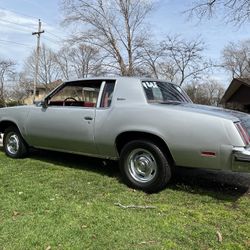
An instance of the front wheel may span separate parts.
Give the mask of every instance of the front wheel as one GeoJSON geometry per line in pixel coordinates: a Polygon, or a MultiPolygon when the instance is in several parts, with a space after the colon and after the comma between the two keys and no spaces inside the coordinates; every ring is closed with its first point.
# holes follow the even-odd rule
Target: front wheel
{"type": "Polygon", "coordinates": [[[169,181],[171,177],[171,172],[169,164],[165,156],[162,151],[157,145],[149,141],[138,140],[129,142],[125,145],[121,152],[120,159],[120,168],[123,178],[127,185],[133,188],[140,189],[144,191],[149,193],[156,192],[162,190],[166,186],[169,181]]]}
{"type": "Polygon", "coordinates": [[[12,158],[21,158],[25,156],[28,152],[28,147],[17,128],[13,127],[10,127],[6,129],[4,133],[3,144],[4,150],[7,156],[11,157],[12,158]]]}

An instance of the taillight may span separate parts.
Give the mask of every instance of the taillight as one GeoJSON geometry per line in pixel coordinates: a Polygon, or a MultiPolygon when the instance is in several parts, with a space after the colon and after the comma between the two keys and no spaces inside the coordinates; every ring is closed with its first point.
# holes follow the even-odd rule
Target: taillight
{"type": "Polygon", "coordinates": [[[235,123],[235,125],[244,142],[246,144],[244,145],[249,145],[250,143],[250,137],[247,131],[243,125],[239,122],[235,123]]]}

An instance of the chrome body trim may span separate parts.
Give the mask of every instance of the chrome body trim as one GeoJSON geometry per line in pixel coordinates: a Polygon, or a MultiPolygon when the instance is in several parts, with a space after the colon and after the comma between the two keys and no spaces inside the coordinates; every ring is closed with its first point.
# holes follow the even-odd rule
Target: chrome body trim
{"type": "Polygon", "coordinates": [[[109,160],[119,160],[119,158],[117,157],[111,157],[106,155],[102,155],[86,153],[79,152],[66,150],[52,148],[44,147],[33,147],[37,149],[47,150],[53,152],[53,151],[55,152],[59,152],[73,154],[80,155],[84,156],[97,158],[109,160]]]}
{"type": "Polygon", "coordinates": [[[249,172],[250,170],[250,146],[246,147],[234,147],[233,150],[232,168],[233,171],[245,172],[249,172]]]}

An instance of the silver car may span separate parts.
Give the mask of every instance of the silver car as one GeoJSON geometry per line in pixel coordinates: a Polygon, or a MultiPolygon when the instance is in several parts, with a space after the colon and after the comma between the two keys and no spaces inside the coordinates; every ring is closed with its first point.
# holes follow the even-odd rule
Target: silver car
{"type": "Polygon", "coordinates": [[[212,107],[193,104],[188,96],[179,86],[159,80],[123,77],[105,77],[78,80],[65,82],[54,90],[42,101],[36,105],[5,108],[0,109],[0,132],[4,133],[3,143],[5,154],[13,158],[26,156],[30,147],[80,154],[119,161],[120,168],[123,179],[130,187],[141,189],[147,192],[156,192],[164,188],[170,180],[172,171],[176,166],[250,172],[250,116],[243,113],[212,107]]]}

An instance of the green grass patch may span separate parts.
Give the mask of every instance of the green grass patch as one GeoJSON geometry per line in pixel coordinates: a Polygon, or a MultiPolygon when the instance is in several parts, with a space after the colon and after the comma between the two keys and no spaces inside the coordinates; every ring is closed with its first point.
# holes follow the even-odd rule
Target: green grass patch
{"type": "Polygon", "coordinates": [[[100,160],[83,157],[57,153],[50,153],[45,151],[32,153],[29,158],[18,160],[8,159],[0,149],[0,249],[133,249],[250,249],[250,197],[248,191],[241,187],[227,186],[209,181],[205,184],[201,180],[191,181],[189,177],[177,179],[163,191],[157,194],[148,194],[130,189],[121,182],[117,166],[103,166],[100,160]],[[147,206],[154,206],[154,209],[124,208],[118,207],[116,203],[124,205],[147,206]],[[218,231],[222,237],[222,242],[218,240],[218,231]]]}

